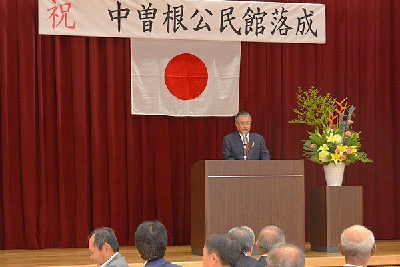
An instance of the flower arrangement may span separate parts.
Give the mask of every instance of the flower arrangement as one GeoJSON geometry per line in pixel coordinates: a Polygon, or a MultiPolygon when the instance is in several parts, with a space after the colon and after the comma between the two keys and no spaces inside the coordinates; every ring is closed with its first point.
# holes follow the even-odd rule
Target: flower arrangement
{"type": "Polygon", "coordinates": [[[302,91],[300,87],[297,96],[298,109],[293,109],[299,118],[289,121],[289,123],[304,123],[314,127],[314,132],[309,132],[309,140],[303,140],[304,155],[303,155],[320,164],[327,165],[332,162],[336,164],[340,162],[347,164],[353,163],[357,161],[368,162],[373,162],[368,158],[366,153],[358,151],[361,147],[360,138],[360,132],[353,131],[352,128],[355,107],[351,105],[347,105],[346,98],[339,102],[332,98],[329,93],[325,96],[319,96],[320,89],[312,87],[307,91],[302,91]]]}

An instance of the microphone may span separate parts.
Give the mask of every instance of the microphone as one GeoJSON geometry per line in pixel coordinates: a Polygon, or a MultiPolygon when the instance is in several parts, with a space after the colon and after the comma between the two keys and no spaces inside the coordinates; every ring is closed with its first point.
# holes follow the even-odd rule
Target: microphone
{"type": "Polygon", "coordinates": [[[243,130],[242,134],[244,142],[245,147],[247,144],[246,132],[244,131],[243,130]]]}
{"type": "Polygon", "coordinates": [[[242,133],[243,140],[244,156],[244,160],[247,160],[247,154],[246,150],[247,144],[246,132],[244,130],[242,133]]]}

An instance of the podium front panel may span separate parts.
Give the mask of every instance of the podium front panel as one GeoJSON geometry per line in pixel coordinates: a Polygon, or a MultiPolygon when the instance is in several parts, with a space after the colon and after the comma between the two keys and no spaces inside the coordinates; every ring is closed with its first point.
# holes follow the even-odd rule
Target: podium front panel
{"type": "Polygon", "coordinates": [[[287,160],[272,160],[270,161],[202,161],[193,165],[191,174],[192,198],[192,253],[201,254],[204,243],[211,234],[218,233],[226,233],[233,227],[245,225],[251,227],[257,237],[262,228],[268,225],[276,225],[284,231],[287,243],[292,243],[304,250],[305,229],[304,180],[304,160],[293,161],[287,160]]]}

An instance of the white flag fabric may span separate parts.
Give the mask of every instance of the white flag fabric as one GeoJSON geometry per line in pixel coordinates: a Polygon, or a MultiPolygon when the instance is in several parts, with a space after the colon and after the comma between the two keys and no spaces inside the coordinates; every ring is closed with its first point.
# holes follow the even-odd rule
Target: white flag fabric
{"type": "Polygon", "coordinates": [[[255,42],[302,43],[326,43],[325,10],[325,4],[303,3],[287,3],[256,1],[203,1],[189,0],[153,0],[149,1],[127,0],[122,1],[108,0],[95,1],[81,0],[38,0],[38,14],[39,34],[60,35],[74,35],[108,37],[143,38],[158,39],[230,41],[255,42]]]}
{"type": "Polygon", "coordinates": [[[140,39],[131,39],[131,84],[132,114],[143,115],[195,116],[232,116],[237,114],[239,107],[239,83],[241,42],[196,41],[192,40],[162,40],[140,39]]]}

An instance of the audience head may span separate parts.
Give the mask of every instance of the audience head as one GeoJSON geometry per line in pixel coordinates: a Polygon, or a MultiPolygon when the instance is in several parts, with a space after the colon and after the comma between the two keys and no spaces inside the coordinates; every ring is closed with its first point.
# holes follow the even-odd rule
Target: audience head
{"type": "Polygon", "coordinates": [[[119,251],[119,247],[118,242],[113,229],[106,227],[101,227],[103,228],[98,228],[91,233],[88,238],[89,248],[91,254],[90,258],[99,266],[103,264],[114,254],[119,251]]]}
{"type": "Polygon", "coordinates": [[[135,233],[135,246],[139,253],[142,259],[146,261],[153,261],[164,257],[167,244],[167,231],[163,224],[157,220],[155,221],[146,221],[139,225],[135,233]]]}
{"type": "Polygon", "coordinates": [[[244,253],[251,253],[255,242],[255,237],[254,233],[251,228],[250,228],[246,226],[242,226],[240,227],[236,227],[230,230],[228,234],[229,234],[235,237],[239,241],[241,248],[241,252],[244,253]]]}
{"type": "Polygon", "coordinates": [[[305,256],[303,252],[299,248],[294,245],[290,244],[281,243],[276,246],[269,251],[267,261],[268,267],[305,267],[305,256]]]}
{"type": "Polygon", "coordinates": [[[263,228],[260,233],[258,237],[258,239],[256,243],[256,246],[261,255],[266,254],[275,246],[281,243],[285,243],[285,237],[283,232],[279,227],[272,225],[263,228]]]}
{"type": "Polygon", "coordinates": [[[353,225],[342,232],[340,239],[339,249],[342,254],[345,258],[346,263],[356,265],[362,266],[366,266],[371,256],[375,253],[376,249],[375,240],[373,233],[365,227],[360,225],[353,225]]]}
{"type": "Polygon", "coordinates": [[[228,234],[223,234],[221,233],[212,235],[208,238],[204,246],[203,251],[203,267],[217,267],[226,266],[235,267],[239,260],[241,256],[241,251],[239,242],[236,238],[228,234]]]}

